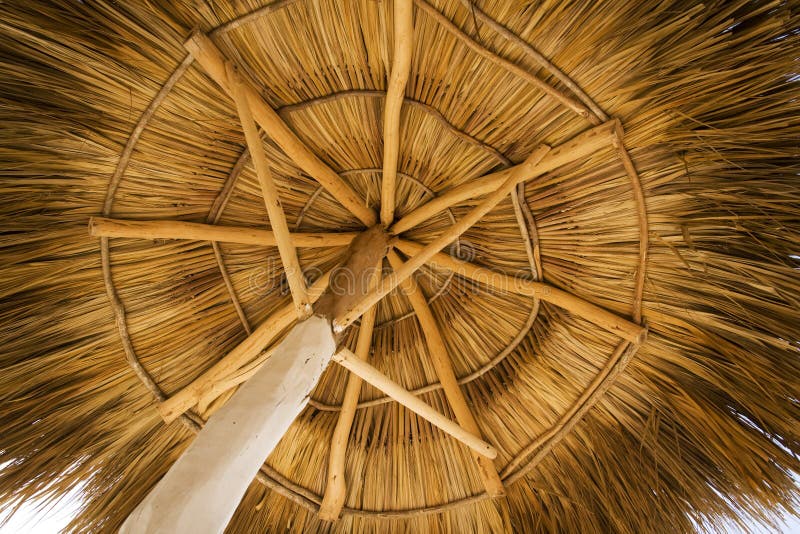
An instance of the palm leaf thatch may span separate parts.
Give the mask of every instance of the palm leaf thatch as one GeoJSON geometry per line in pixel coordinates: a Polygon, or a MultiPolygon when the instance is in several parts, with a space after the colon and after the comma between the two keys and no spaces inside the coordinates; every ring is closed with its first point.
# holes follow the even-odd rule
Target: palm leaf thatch
{"type": "MultiPolygon", "coordinates": [[[[365,212],[401,221],[424,205],[523,161],[542,143],[556,148],[592,128],[608,125],[602,147],[523,182],[443,252],[481,268],[487,280],[474,280],[439,256],[377,303],[372,337],[359,351],[372,365],[451,419],[455,417],[441,368],[430,356],[432,319],[480,433],[499,453],[493,464],[507,494],[493,499],[469,449],[368,384],[355,383],[344,433],[344,500],[338,521],[321,520],[331,449],[350,375],[333,364],[242,500],[228,531],[359,532],[689,532],[750,515],[765,523],[799,505],[792,474],[800,469],[800,279],[800,191],[799,4],[795,1],[486,2],[415,0],[406,90],[387,90],[395,57],[393,1],[356,0],[139,2],[135,1],[0,2],[0,169],[3,200],[0,357],[0,504],[11,509],[30,499],[53,500],[79,486],[85,499],[71,532],[113,531],[119,526],[187,446],[199,427],[259,365],[291,322],[287,280],[272,233],[230,243],[191,225],[195,239],[88,236],[89,217],[185,222],[268,231],[269,220],[233,100],[183,46],[194,28],[206,34],[313,155],[364,203],[350,210],[267,131],[262,141],[290,231],[313,234],[363,231],[365,212]],[[626,339],[579,310],[555,301],[556,289],[648,329],[647,341],[626,339]],[[399,99],[394,205],[381,207],[384,139],[383,115],[399,99]],[[222,373],[203,375],[264,323],[275,329],[269,343],[222,373]],[[214,379],[166,424],[162,405],[204,375],[214,379]],[[505,282],[546,283],[554,292],[519,294],[505,282]]],[[[463,218],[482,198],[467,195],[404,228],[392,257],[395,269],[463,218]]],[[[314,245],[296,248],[307,281],[314,282],[339,262],[347,240],[314,245]]],[[[344,331],[343,343],[355,352],[366,317],[344,331]]]]}

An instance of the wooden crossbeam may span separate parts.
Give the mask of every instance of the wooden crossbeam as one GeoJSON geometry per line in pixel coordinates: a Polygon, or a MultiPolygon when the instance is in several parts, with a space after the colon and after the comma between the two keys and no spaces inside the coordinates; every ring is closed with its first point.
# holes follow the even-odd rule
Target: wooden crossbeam
{"type": "Polygon", "coordinates": [[[497,455],[497,451],[493,446],[449,419],[421,400],[400,385],[390,379],[368,363],[363,361],[350,351],[345,349],[335,354],[332,359],[353,373],[382,391],[402,405],[433,424],[477,453],[489,459],[494,459],[497,455]]]}
{"type": "Polygon", "coordinates": [[[341,331],[363,314],[366,310],[391,291],[400,283],[409,277],[435,254],[463,233],[491,210],[507,195],[513,190],[517,183],[532,171],[551,148],[544,146],[539,146],[521,165],[517,166],[500,187],[485,198],[479,205],[474,208],[430,243],[418,254],[406,262],[381,284],[378,288],[348,307],[343,314],[337,316],[333,323],[335,331],[341,331]]]}
{"type": "MultiPolygon", "coordinates": [[[[362,383],[361,377],[351,372],[349,376],[338,420],[331,439],[326,487],[319,511],[319,517],[324,520],[331,521],[337,520],[345,501],[347,484],[345,477],[345,456],[352,426],[355,415],[362,383]]],[[[362,316],[356,346],[355,357],[362,361],[366,361],[372,347],[372,337],[377,308],[374,306],[362,316]]],[[[371,278],[369,288],[373,289],[379,281],[383,262],[382,258],[371,278]]]]}
{"type": "Polygon", "coordinates": [[[384,108],[384,144],[380,215],[381,223],[387,226],[393,222],[395,206],[397,167],[399,147],[400,113],[404,98],[406,85],[410,70],[413,33],[413,0],[394,0],[394,55],[384,108]]]}
{"type": "MultiPolygon", "coordinates": [[[[348,185],[326,164],[309,149],[305,144],[261,97],[251,82],[242,80],[244,94],[251,108],[255,120],[294,162],[316,180],[337,200],[367,226],[373,226],[377,220],[374,211],[367,206],[362,198],[348,185]]],[[[204,33],[196,32],[183,44],[185,48],[206,71],[216,83],[220,85],[225,91],[232,95],[233,87],[228,77],[227,60],[213,42],[204,33]]]]}
{"type": "MultiPolygon", "coordinates": [[[[189,384],[158,405],[158,410],[163,419],[168,423],[173,421],[187,410],[196,404],[205,395],[214,388],[215,384],[234,373],[258,356],[260,352],[274,342],[280,334],[297,319],[293,302],[289,303],[274,312],[249,336],[209,369],[195,379],[189,384]]],[[[314,283],[308,290],[309,302],[317,301],[326,289],[331,275],[330,270],[314,283]]]]}
{"type": "MultiPolygon", "coordinates": [[[[432,313],[424,295],[413,277],[408,277],[400,286],[409,300],[416,314],[427,343],[428,352],[448,402],[455,413],[456,419],[463,428],[475,436],[481,436],[481,432],[461,390],[449,355],[437,322],[432,313]]],[[[481,479],[488,494],[493,497],[504,495],[505,491],[502,481],[492,460],[484,455],[476,454],[475,459],[477,463],[481,479]]],[[[403,266],[403,262],[396,252],[390,251],[388,258],[394,270],[398,270],[403,266]]]]}
{"type": "MultiPolygon", "coordinates": [[[[173,220],[135,220],[92,217],[89,222],[89,234],[98,237],[113,237],[136,238],[151,240],[194,240],[235,243],[251,245],[276,246],[277,242],[273,231],[246,227],[221,226],[173,220]]],[[[353,232],[341,233],[290,233],[290,241],[296,247],[330,247],[347,246],[358,233],[353,232]]]]}
{"type": "MultiPolygon", "coordinates": [[[[405,215],[390,228],[391,233],[397,235],[410,229],[440,212],[460,202],[485,195],[497,190],[521,165],[516,166],[486,175],[445,191],[435,198],[405,215]]],[[[520,182],[540,176],[561,166],[587,157],[605,147],[612,148],[618,121],[614,119],[584,132],[569,141],[555,147],[541,160],[537,166],[528,172],[517,175],[520,182]]]]}
{"type": "Polygon", "coordinates": [[[298,317],[303,319],[309,316],[312,310],[307,294],[307,288],[296,250],[291,240],[287,222],[267,159],[241,78],[232,66],[227,64],[227,75],[246,140],[251,159],[254,165],[268,215],[288,284],[298,317]]]}
{"type": "MultiPolygon", "coordinates": [[[[431,265],[453,271],[460,275],[499,290],[538,298],[556,305],[601,327],[635,344],[642,344],[647,332],[646,328],[611,312],[573,294],[543,282],[508,276],[468,262],[454,258],[444,253],[436,253],[428,261],[431,265]]],[[[408,240],[398,239],[393,242],[395,247],[410,256],[419,255],[426,247],[421,244],[408,240]]]]}

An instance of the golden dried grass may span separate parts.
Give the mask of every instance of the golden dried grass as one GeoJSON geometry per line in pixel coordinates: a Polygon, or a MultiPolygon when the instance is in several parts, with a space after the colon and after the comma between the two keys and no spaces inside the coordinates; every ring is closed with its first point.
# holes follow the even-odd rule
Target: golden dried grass
{"type": "MultiPolygon", "coordinates": [[[[401,123],[398,213],[511,161],[520,162],[538,143],[559,144],[590,124],[492,60],[494,54],[563,89],[517,42],[507,40],[485,22],[491,18],[534,47],[626,127],[625,142],[643,182],[650,242],[642,308],[650,336],[635,355],[620,351],[624,367],[598,402],[545,451],[519,459],[505,499],[487,501],[468,451],[395,403],[370,403],[356,411],[347,458],[349,489],[342,519],[331,526],[314,513],[324,491],[328,445],[346,383],[345,371],[331,367],[313,394],[316,403],[297,420],[245,496],[230,531],[510,531],[625,532],[692,531],[745,511],[764,521],[798,505],[791,472],[799,470],[800,302],[797,263],[800,222],[797,145],[800,129],[797,72],[799,12],[798,2],[505,2],[468,10],[461,2],[441,0],[433,7],[492,53],[481,58],[432,17],[422,0],[415,9],[415,44],[401,123]]],[[[390,2],[298,0],[259,6],[254,1],[223,3],[8,2],[0,5],[0,110],[3,207],[0,354],[0,500],[7,508],[37,497],[55,498],[83,482],[86,500],[72,532],[114,530],[181,452],[201,417],[163,425],[152,397],[176,392],[231,349],[288,297],[279,290],[282,273],[275,248],[194,242],[111,240],[106,254],[131,344],[124,349],[103,278],[99,242],[85,235],[88,217],[99,214],[261,226],[268,221],[231,100],[186,58],[181,43],[194,26],[208,31],[227,54],[239,61],[299,136],[375,207],[380,195],[381,117],[392,31],[390,2]],[[127,363],[133,354],[155,381],[148,392],[127,363]],[[214,203],[228,183],[230,199],[214,203]]],[[[582,319],[514,295],[493,292],[448,273],[424,269],[418,278],[440,323],[459,378],[494,365],[462,386],[483,432],[498,449],[500,471],[569,411],[613,353],[619,340],[582,319]]],[[[542,279],[625,316],[632,313],[640,237],[634,192],[615,151],[609,149],[526,184],[523,197],[535,220],[542,279]]],[[[379,304],[371,363],[411,390],[437,384],[421,333],[405,296],[393,294],[379,304]]],[[[265,146],[289,221],[302,229],[359,229],[358,222],[266,139],[265,146]]],[[[459,240],[474,261],[505,273],[532,275],[531,258],[510,199],[499,205],[459,240]]],[[[301,266],[328,269],[343,249],[300,250],[301,266]]],[[[453,221],[446,213],[406,233],[409,238],[427,242],[453,221]]],[[[441,390],[432,389],[421,398],[452,418],[441,390]]],[[[383,394],[364,384],[361,401],[378,400],[383,394]]],[[[457,219],[476,203],[471,200],[451,209],[457,219]]]]}

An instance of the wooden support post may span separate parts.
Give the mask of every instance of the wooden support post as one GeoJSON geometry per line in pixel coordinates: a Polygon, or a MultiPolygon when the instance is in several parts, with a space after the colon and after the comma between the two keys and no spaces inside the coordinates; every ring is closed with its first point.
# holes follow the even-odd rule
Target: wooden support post
{"type": "MultiPolygon", "coordinates": [[[[151,240],[172,239],[224,242],[266,246],[276,246],[277,242],[274,233],[269,230],[245,227],[222,226],[173,220],[133,220],[92,217],[89,221],[89,235],[99,237],[113,237],[138,238],[151,240]]],[[[356,232],[344,232],[340,233],[290,233],[291,244],[296,247],[328,247],[347,246],[357,236],[356,232]]]]}
{"type": "MultiPolygon", "coordinates": [[[[410,229],[442,211],[460,202],[488,194],[496,190],[514,173],[524,164],[520,164],[482,177],[445,191],[439,196],[405,215],[390,228],[392,234],[397,235],[410,229]]],[[[614,119],[584,132],[569,141],[555,147],[532,169],[517,175],[520,183],[542,175],[566,164],[582,159],[604,148],[612,148],[618,121],[614,119]]]]}
{"type": "MultiPolygon", "coordinates": [[[[461,390],[437,322],[432,313],[424,295],[413,277],[408,277],[400,286],[412,305],[426,340],[430,357],[449,404],[455,413],[456,419],[463,428],[475,436],[481,436],[481,432],[461,390]]],[[[488,494],[493,497],[501,496],[506,493],[496,468],[492,460],[484,455],[477,454],[475,458],[481,479],[488,494]]],[[[403,262],[395,251],[390,251],[388,258],[393,269],[397,270],[403,267],[403,262]]]]}
{"type": "Polygon", "coordinates": [[[344,313],[335,316],[334,325],[334,331],[340,331],[359,317],[372,305],[394,289],[399,283],[408,278],[420,267],[435,254],[463,233],[491,210],[507,195],[513,190],[517,183],[532,171],[550,149],[546,145],[535,149],[522,165],[517,166],[501,186],[485,198],[482,202],[430,243],[418,254],[405,263],[383,282],[379,288],[371,292],[353,305],[348,307],[344,313]]]}
{"type": "MultiPolygon", "coordinates": [[[[262,98],[250,82],[242,80],[244,94],[252,110],[255,120],[297,165],[320,183],[337,200],[367,226],[373,226],[377,221],[376,215],[354,191],[327,165],[308,148],[303,142],[262,98]]],[[[206,35],[196,31],[184,44],[185,48],[206,71],[228,94],[232,94],[233,86],[228,77],[225,58],[221,52],[206,35]]]]}
{"type": "Polygon", "coordinates": [[[145,534],[165,532],[180,534],[193,534],[199,532],[219,533],[223,532],[246,490],[269,455],[308,402],[308,396],[335,352],[336,343],[327,319],[312,317],[298,324],[279,346],[275,353],[253,378],[243,385],[223,407],[211,417],[188,448],[125,521],[120,532],[127,534],[145,534]]]}
{"type": "MultiPolygon", "coordinates": [[[[357,375],[352,372],[349,376],[338,420],[331,439],[327,479],[324,496],[319,508],[319,517],[324,520],[331,521],[337,520],[345,501],[347,484],[345,477],[345,463],[347,447],[363,380],[357,375]]],[[[372,337],[376,314],[376,306],[372,306],[362,317],[357,339],[355,357],[362,361],[367,361],[372,345],[372,337]]],[[[370,289],[374,288],[380,278],[383,261],[382,257],[370,282],[370,289]]]]}
{"type": "Polygon", "coordinates": [[[312,310],[307,294],[305,279],[294,246],[291,241],[288,225],[270,169],[242,82],[230,63],[227,70],[229,83],[231,84],[233,96],[239,115],[251,158],[255,168],[270,222],[277,245],[298,318],[303,319],[310,315],[312,310]]]}
{"type": "MultiPolygon", "coordinates": [[[[636,344],[643,342],[647,332],[646,328],[600,307],[573,294],[543,282],[511,277],[453,257],[443,253],[437,253],[430,258],[429,264],[453,271],[460,275],[499,290],[535,297],[558,306],[636,344]]],[[[417,255],[425,249],[424,245],[407,240],[398,239],[393,243],[397,248],[409,256],[417,255]]]]}
{"type": "Polygon", "coordinates": [[[383,225],[388,226],[393,222],[395,208],[396,182],[399,147],[400,113],[405,93],[405,89],[410,70],[413,33],[413,0],[394,0],[394,55],[384,108],[384,144],[380,218],[383,225]]]}
{"type": "Polygon", "coordinates": [[[496,449],[491,445],[444,416],[404,388],[381,373],[371,365],[361,360],[349,350],[340,350],[332,359],[353,373],[382,391],[402,405],[433,424],[471,449],[482,456],[493,460],[497,455],[496,449]]]}

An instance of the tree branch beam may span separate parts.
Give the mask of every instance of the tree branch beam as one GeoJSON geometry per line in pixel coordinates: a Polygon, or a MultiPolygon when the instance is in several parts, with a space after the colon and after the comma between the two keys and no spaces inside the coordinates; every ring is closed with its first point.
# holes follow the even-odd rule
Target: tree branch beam
{"type": "MultiPolygon", "coordinates": [[[[336,426],[332,435],[329,457],[327,481],[323,498],[320,505],[319,516],[322,520],[333,521],[338,519],[346,497],[347,482],[345,478],[345,464],[347,447],[363,380],[357,374],[350,373],[336,426]]],[[[362,317],[357,339],[355,357],[362,361],[367,361],[372,345],[372,337],[377,309],[374,305],[362,317]]],[[[383,261],[382,257],[370,279],[370,289],[374,288],[379,280],[383,261]]]]}
{"type": "MultiPolygon", "coordinates": [[[[497,190],[502,184],[524,164],[520,164],[500,171],[488,174],[445,191],[435,198],[405,215],[389,229],[392,234],[397,235],[414,227],[442,211],[460,202],[485,195],[497,190]]],[[[587,157],[604,148],[611,149],[616,138],[615,129],[619,121],[613,119],[578,135],[573,139],[555,147],[542,159],[536,167],[527,172],[517,175],[520,183],[535,178],[562,166],[587,157]]]]}
{"type": "Polygon", "coordinates": [[[232,86],[233,97],[238,112],[248,148],[256,173],[285,274],[298,317],[303,319],[309,316],[312,310],[308,299],[306,284],[296,251],[291,239],[285,215],[261,140],[241,78],[232,65],[228,63],[227,68],[228,81],[232,86]]]}
{"type": "Polygon", "coordinates": [[[537,165],[551,148],[543,145],[533,151],[531,155],[511,173],[501,186],[491,193],[479,204],[425,247],[421,252],[406,262],[390,276],[383,280],[379,288],[370,292],[365,296],[346,308],[345,312],[334,319],[333,324],[335,331],[341,331],[363,314],[370,307],[395,288],[399,283],[408,278],[420,267],[434,255],[463,233],[491,210],[506,196],[513,190],[517,183],[523,180],[537,165]]]}
{"type": "MultiPolygon", "coordinates": [[[[453,410],[459,424],[466,430],[476,436],[482,436],[481,432],[461,390],[445,343],[436,320],[432,313],[424,295],[413,277],[408,277],[400,286],[409,300],[415,312],[427,344],[429,356],[439,379],[448,402],[453,410]]],[[[492,460],[481,454],[474,454],[478,467],[480,477],[488,494],[493,497],[501,496],[506,493],[496,468],[492,460]]],[[[390,250],[388,258],[394,270],[398,270],[403,267],[403,262],[396,252],[390,250]]]]}
{"type": "MultiPolygon", "coordinates": [[[[252,110],[254,119],[294,162],[317,181],[337,200],[363,223],[367,226],[373,226],[377,221],[375,213],[355,191],[340,178],[338,174],[313,153],[268,104],[261,97],[251,82],[243,80],[243,91],[252,110]]],[[[183,44],[185,48],[206,71],[216,83],[220,85],[228,94],[232,96],[233,89],[226,67],[227,60],[213,42],[204,33],[196,32],[183,44]]]]}
{"type": "MultiPolygon", "coordinates": [[[[547,283],[509,276],[453,257],[444,253],[436,253],[427,261],[433,266],[453,271],[462,276],[495,289],[540,299],[558,306],[603,328],[634,344],[641,344],[646,336],[646,328],[573,294],[555,287],[547,283]]],[[[410,256],[416,256],[426,249],[424,245],[408,240],[398,239],[393,242],[395,247],[410,256]]]]}
{"type": "Polygon", "coordinates": [[[396,202],[396,184],[399,149],[400,114],[404,98],[406,85],[410,71],[413,33],[413,0],[394,0],[394,55],[384,108],[384,143],[380,217],[381,222],[384,226],[388,226],[393,222],[396,202]]]}
{"type": "MultiPolygon", "coordinates": [[[[191,240],[233,243],[264,246],[277,246],[277,241],[273,231],[246,227],[222,226],[173,220],[134,220],[91,217],[89,223],[89,235],[97,237],[109,237],[138,238],[150,240],[191,240]]],[[[345,233],[290,233],[290,240],[293,246],[311,248],[347,246],[358,235],[355,231],[345,233]]]]}
{"type": "MultiPolygon", "coordinates": [[[[204,395],[213,390],[218,382],[225,380],[258,356],[264,349],[272,344],[284,330],[294,323],[297,317],[293,303],[289,303],[275,311],[250,335],[220,360],[186,386],[158,405],[158,411],[167,424],[173,421],[188,409],[197,404],[204,395]]],[[[318,300],[328,286],[331,273],[329,270],[308,289],[309,301],[313,303],[318,300]]]]}
{"type": "Polygon", "coordinates": [[[412,394],[400,385],[379,372],[376,368],[361,360],[349,350],[344,349],[335,354],[332,359],[353,373],[382,391],[402,405],[439,428],[446,433],[464,444],[477,453],[491,460],[497,456],[497,450],[491,445],[444,416],[433,408],[412,394]]]}

